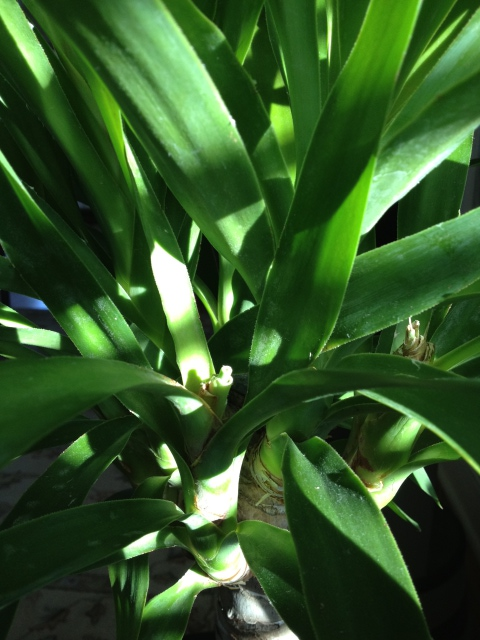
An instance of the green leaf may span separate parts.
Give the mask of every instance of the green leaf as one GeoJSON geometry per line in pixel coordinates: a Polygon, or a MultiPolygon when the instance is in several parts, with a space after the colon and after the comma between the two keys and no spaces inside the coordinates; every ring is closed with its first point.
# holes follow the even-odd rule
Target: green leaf
{"type": "Polygon", "coordinates": [[[104,421],[100,419],[92,419],[81,416],[67,422],[61,426],[55,429],[44,438],[36,443],[29,451],[32,451],[54,447],[61,445],[68,445],[79,438],[88,431],[101,424],[104,421]]]}
{"type": "Polygon", "coordinates": [[[253,336],[255,323],[258,311],[258,307],[253,307],[236,316],[230,320],[220,329],[212,337],[209,341],[209,348],[217,370],[225,363],[232,367],[235,374],[242,373],[247,373],[251,341],[253,336]]]}
{"type": "Polygon", "coordinates": [[[480,208],[471,212],[375,250],[363,254],[357,257],[347,289],[339,318],[328,344],[330,348],[383,329],[442,302],[451,295],[477,280],[480,274],[480,255],[477,248],[480,238],[480,208]]]}
{"type": "Polygon", "coordinates": [[[424,0],[421,7],[413,36],[402,67],[399,84],[400,96],[396,100],[401,103],[405,101],[405,95],[409,97],[438,60],[444,49],[449,43],[449,38],[456,35],[455,29],[459,30],[470,17],[465,9],[467,4],[471,5],[475,4],[475,0],[430,0],[424,0]]]}
{"type": "Polygon", "coordinates": [[[375,164],[378,144],[404,51],[408,43],[420,2],[416,0],[389,8],[389,19],[385,22],[385,3],[373,0],[355,46],[330,95],[316,127],[299,179],[289,215],[268,279],[260,307],[251,353],[249,395],[254,395],[285,371],[305,366],[322,350],[335,325],[357,250],[363,216],[375,164]],[[349,148],[349,163],[345,162],[345,148],[349,148]],[[356,133],[352,140],[352,127],[356,133]]]}
{"type": "Polygon", "coordinates": [[[115,179],[102,161],[95,147],[87,136],[76,115],[57,76],[59,68],[54,69],[37,39],[19,5],[15,0],[5,0],[0,22],[0,70],[23,98],[29,107],[51,132],[74,167],[100,216],[114,255],[120,277],[128,281],[131,247],[130,241],[133,222],[133,207],[115,179]]]}
{"type": "Polygon", "coordinates": [[[29,1],[28,6],[41,23],[51,19],[73,44],[95,72],[100,76],[118,103],[126,119],[150,155],[171,190],[211,243],[234,264],[258,298],[272,257],[274,245],[271,228],[264,213],[265,207],[253,167],[234,122],[205,68],[176,22],[162,2],[151,0],[133,4],[127,0],[121,0],[113,5],[90,0],[70,3],[68,14],[53,0],[46,0],[41,7],[29,1]]]}
{"type": "MultiPolygon", "coordinates": [[[[84,231],[84,226],[71,187],[71,166],[61,149],[25,102],[8,82],[3,81],[0,90],[2,101],[0,108],[1,117],[16,143],[40,180],[42,186],[62,212],[65,218],[71,223],[74,228],[84,231]]],[[[35,184],[34,180],[26,178],[3,145],[0,145],[6,156],[10,158],[20,176],[29,184],[35,184]]]]}
{"type": "MultiPolygon", "coordinates": [[[[18,271],[43,300],[82,354],[90,356],[122,359],[144,365],[148,363],[131,331],[120,312],[92,272],[90,263],[85,264],[79,255],[70,246],[72,232],[44,202],[41,208],[14,173],[0,151],[0,185],[2,189],[0,239],[8,256],[18,271]],[[21,244],[17,239],[20,231],[22,235],[21,244]]],[[[77,236],[76,241],[82,243],[77,236]]]]}
{"type": "Polygon", "coordinates": [[[480,444],[477,434],[477,427],[480,416],[480,404],[474,399],[478,391],[479,380],[464,379],[454,374],[443,372],[425,364],[411,360],[409,365],[403,364],[406,359],[396,356],[365,355],[347,357],[342,364],[342,368],[346,368],[352,374],[359,369],[375,371],[386,376],[402,378],[402,382],[397,387],[369,390],[361,389],[362,394],[420,421],[451,447],[480,473],[480,444]],[[412,381],[416,379],[417,389],[412,385],[402,385],[407,376],[412,381]]]}
{"type": "Polygon", "coordinates": [[[34,291],[25,283],[8,258],[0,256],[0,289],[6,291],[17,293],[33,297],[35,296],[34,291]]]}
{"type": "Polygon", "coordinates": [[[140,640],[182,640],[195,598],[202,590],[219,586],[213,580],[200,571],[197,567],[193,567],[174,585],[162,593],[151,599],[145,608],[140,634],[140,640]]]}
{"type": "Polygon", "coordinates": [[[267,0],[266,5],[271,22],[274,26],[282,57],[283,69],[290,102],[295,132],[295,140],[297,163],[297,168],[301,167],[320,113],[321,102],[316,7],[316,0],[298,0],[294,3],[283,0],[267,0]],[[298,68],[302,68],[302,73],[298,73],[298,68]]]}
{"type": "Polygon", "coordinates": [[[285,501],[289,526],[297,553],[308,612],[317,638],[370,638],[374,640],[413,638],[429,638],[428,631],[412,581],[394,540],[381,514],[361,482],[334,450],[321,439],[309,440],[300,450],[289,439],[282,467],[284,479],[285,501]]]}
{"type": "Polygon", "coordinates": [[[159,530],[184,515],[172,502],[150,499],[129,499],[77,507],[45,516],[0,532],[0,560],[2,567],[0,578],[0,606],[5,606],[30,592],[67,575],[83,570],[90,565],[108,558],[108,556],[148,534],[159,530]]]}
{"type": "Polygon", "coordinates": [[[397,216],[398,238],[408,236],[441,222],[457,217],[461,207],[469,166],[472,148],[472,137],[470,134],[452,154],[429,174],[399,202],[397,216]]]}
{"type": "Polygon", "coordinates": [[[459,347],[478,337],[480,333],[480,311],[478,302],[478,298],[471,298],[452,305],[442,322],[431,337],[435,345],[435,353],[436,359],[446,355],[450,352],[459,347]]]}
{"type": "Polygon", "coordinates": [[[0,324],[5,327],[16,328],[27,328],[36,329],[37,327],[33,322],[21,314],[16,310],[0,302],[0,324]]]}
{"type": "Polygon", "coordinates": [[[168,220],[149,183],[145,174],[130,149],[128,159],[135,186],[139,213],[149,249],[153,274],[162,302],[168,325],[175,344],[177,361],[182,375],[183,384],[192,391],[199,392],[201,381],[207,381],[214,373],[213,365],[207,345],[187,268],[181,251],[168,220]]]}
{"type": "Polygon", "coordinates": [[[122,450],[133,430],[140,426],[138,419],[131,416],[112,420],[96,426],[80,437],[64,451],[36,481],[26,490],[2,523],[2,529],[37,518],[46,514],[80,505],[97,479],[109,466],[122,450]]]}
{"type": "Polygon", "coordinates": [[[68,338],[58,332],[42,329],[18,327],[8,327],[0,326],[0,340],[4,343],[8,343],[20,345],[33,348],[41,353],[46,352],[47,354],[53,352],[59,355],[63,354],[68,355],[78,354],[77,350],[68,338]]]}
{"type": "Polygon", "coordinates": [[[201,17],[189,0],[165,0],[166,5],[191,43],[208,72],[233,118],[248,152],[267,206],[267,212],[277,245],[293,195],[292,184],[271,123],[259,97],[257,88],[239,64],[230,50],[225,39],[240,37],[239,31],[243,32],[248,40],[251,35],[250,30],[253,26],[250,21],[260,9],[262,3],[257,0],[250,0],[246,3],[239,3],[235,0],[224,2],[218,7],[217,20],[223,25],[227,23],[227,31],[220,32],[207,20],[201,17]],[[236,35],[232,34],[231,29],[237,31],[236,35]]]}
{"type": "Polygon", "coordinates": [[[221,30],[225,35],[232,49],[235,53],[239,61],[243,62],[250,48],[251,42],[256,29],[259,15],[263,5],[263,0],[250,0],[247,2],[240,3],[235,0],[225,0],[217,5],[215,19],[221,30]]]}
{"type": "Polygon", "coordinates": [[[440,501],[434,486],[429,477],[425,469],[421,468],[412,473],[415,479],[415,480],[420,488],[435,501],[438,507],[442,508],[440,501]]]}
{"type": "Polygon", "coordinates": [[[124,401],[143,421],[162,435],[169,445],[184,455],[185,448],[197,449],[208,435],[215,419],[211,411],[200,398],[172,380],[147,369],[121,362],[70,357],[54,357],[34,361],[6,361],[0,363],[0,396],[2,411],[0,421],[2,429],[2,447],[0,453],[0,465],[4,465],[10,460],[28,449],[37,441],[68,420],[113,394],[121,393],[124,401]],[[165,407],[165,399],[173,408],[165,407]],[[28,392],[29,402],[24,401],[28,392]],[[32,422],[32,412],[36,418],[32,422]]]}
{"type": "Polygon", "coordinates": [[[312,628],[305,602],[301,580],[296,550],[290,532],[259,521],[244,521],[239,523],[237,530],[240,544],[248,563],[274,607],[278,610],[288,627],[300,638],[314,638],[315,634],[312,628]]]}
{"type": "Polygon", "coordinates": [[[370,0],[334,0],[325,0],[327,12],[328,38],[329,45],[328,58],[328,86],[332,87],[345,64],[358,37],[359,32],[367,11],[370,0]]]}
{"type": "MultiPolygon", "coordinates": [[[[214,436],[206,448],[196,469],[196,477],[208,478],[227,468],[234,455],[245,448],[249,437],[272,417],[303,403],[352,391],[357,391],[408,416],[419,420],[446,442],[480,472],[480,444],[476,435],[480,412],[477,396],[480,391],[480,381],[465,379],[410,359],[380,354],[361,354],[347,357],[334,369],[316,370],[311,368],[294,371],[281,376],[253,399],[245,404],[214,436]]],[[[280,433],[269,433],[272,438],[280,433]]]]}
{"type": "Polygon", "coordinates": [[[109,575],[114,599],[116,616],[116,640],[138,640],[143,612],[146,600],[149,583],[149,556],[145,554],[128,560],[118,562],[109,566],[109,575]]]}
{"type": "Polygon", "coordinates": [[[387,209],[404,195],[430,171],[453,152],[459,145],[478,125],[480,121],[478,110],[478,94],[480,90],[480,62],[476,54],[478,40],[480,36],[480,8],[475,13],[420,86],[393,121],[383,137],[374,179],[362,228],[362,234],[370,230],[387,209]]]}

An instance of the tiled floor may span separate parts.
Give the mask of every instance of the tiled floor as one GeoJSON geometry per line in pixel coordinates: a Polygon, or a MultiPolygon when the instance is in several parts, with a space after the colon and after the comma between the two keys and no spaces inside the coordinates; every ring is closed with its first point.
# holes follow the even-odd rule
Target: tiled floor
{"type": "MultiPolygon", "coordinates": [[[[33,593],[21,602],[16,617],[8,635],[7,640],[114,640],[116,636],[114,609],[106,568],[65,578],[45,588],[33,593]]],[[[29,485],[41,474],[54,459],[57,452],[41,450],[14,462],[0,472],[0,520],[4,517],[29,485]]],[[[172,584],[185,572],[190,563],[181,550],[171,549],[151,554],[151,593],[158,593],[172,584]]],[[[197,632],[211,631],[213,624],[214,590],[208,590],[198,597],[190,621],[189,630],[197,632]]],[[[93,488],[87,501],[101,501],[127,486],[119,471],[112,467],[93,488]]]]}
{"type": "MultiPolygon", "coordinates": [[[[30,595],[21,602],[14,621],[6,640],[114,640],[116,636],[113,599],[111,595],[107,569],[103,568],[63,579],[30,595]]],[[[61,449],[35,452],[16,461],[0,471],[0,522],[4,518],[29,485],[54,461],[61,449]]],[[[187,570],[191,563],[182,550],[170,549],[151,554],[151,595],[159,593],[172,584],[187,570]]],[[[203,633],[213,630],[215,590],[207,590],[199,595],[192,611],[187,633],[203,633]]],[[[112,466],[92,489],[86,502],[101,502],[120,490],[130,487],[119,471],[112,466]]],[[[20,311],[44,329],[57,329],[55,322],[42,310],[22,309],[20,311]]],[[[0,640],[4,637],[0,628],[0,640]]]]}

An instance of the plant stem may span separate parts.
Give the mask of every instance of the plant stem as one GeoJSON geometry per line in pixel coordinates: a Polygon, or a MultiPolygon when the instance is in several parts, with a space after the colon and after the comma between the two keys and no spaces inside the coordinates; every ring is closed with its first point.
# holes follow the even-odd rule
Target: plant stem
{"type": "MultiPolygon", "coordinates": [[[[232,588],[220,590],[217,605],[217,617],[216,640],[228,640],[235,638],[246,640],[272,640],[276,639],[297,640],[297,636],[288,628],[266,595],[255,577],[251,577],[246,583],[236,585],[232,588]]],[[[247,451],[240,478],[238,505],[238,521],[249,519],[260,520],[287,529],[287,522],[283,497],[283,480],[275,474],[279,468],[278,462],[275,458],[275,447],[271,450],[270,445],[265,437],[254,440],[247,451]]]]}

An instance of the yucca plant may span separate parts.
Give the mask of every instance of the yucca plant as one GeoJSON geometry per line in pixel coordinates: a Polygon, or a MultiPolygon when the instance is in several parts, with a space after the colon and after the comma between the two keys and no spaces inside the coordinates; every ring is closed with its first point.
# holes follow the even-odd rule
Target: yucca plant
{"type": "Polygon", "coordinates": [[[116,606],[118,640],[182,639],[195,596],[203,590],[221,586],[217,637],[418,639],[430,637],[412,581],[381,511],[409,476],[431,492],[424,466],[460,457],[480,471],[480,320],[480,209],[459,215],[474,130],[480,123],[480,3],[476,0],[26,0],[0,0],[0,287],[42,300],[60,328],[43,330],[5,304],[0,309],[0,460],[2,465],[32,450],[64,443],[65,451],[27,491],[5,519],[0,534],[0,637],[6,638],[18,599],[60,577],[107,565],[116,606]],[[192,567],[173,587],[148,599],[149,552],[178,545],[191,557],[192,567]],[[131,482],[132,492],[98,504],[82,504],[93,483],[114,463],[131,482]],[[396,205],[397,240],[377,248],[376,223],[396,205]],[[266,610],[250,612],[242,601],[253,589],[266,610]]]}

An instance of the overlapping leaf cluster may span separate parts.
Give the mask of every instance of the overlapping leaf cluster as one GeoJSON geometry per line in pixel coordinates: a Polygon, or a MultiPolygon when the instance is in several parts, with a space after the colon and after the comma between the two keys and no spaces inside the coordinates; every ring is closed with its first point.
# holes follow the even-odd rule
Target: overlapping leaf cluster
{"type": "Polygon", "coordinates": [[[64,444],[67,448],[6,517],[0,533],[0,627],[5,638],[19,597],[70,573],[108,564],[115,598],[119,639],[182,638],[194,598],[201,590],[228,581],[228,564],[242,552],[287,623],[301,637],[427,637],[416,594],[397,548],[365,486],[324,439],[336,425],[358,426],[366,416],[395,412],[422,425],[421,435],[395,470],[397,481],[430,463],[461,456],[480,472],[479,404],[480,324],[478,308],[480,289],[480,209],[458,216],[470,158],[472,131],[480,124],[480,8],[477,0],[257,0],[250,2],[199,0],[115,0],[27,0],[25,12],[15,0],[3,0],[0,19],[0,287],[41,299],[58,325],[58,331],[41,328],[5,304],[0,307],[0,460],[3,465],[35,448],[64,444]],[[289,532],[258,522],[236,523],[236,504],[240,465],[250,437],[265,426],[268,439],[280,442],[289,532]],[[149,551],[175,545],[186,548],[197,563],[177,584],[147,603],[149,551]],[[132,496],[102,504],[82,505],[93,482],[115,462],[132,482],[132,496]],[[434,362],[422,363],[393,355],[410,316],[418,318],[436,348],[434,362]],[[397,201],[398,240],[377,249],[376,224],[397,201]],[[223,412],[224,397],[232,381],[229,366],[236,381],[248,374],[248,394],[241,410],[223,412]],[[370,581],[376,593],[359,590],[358,581],[370,581]]]}

